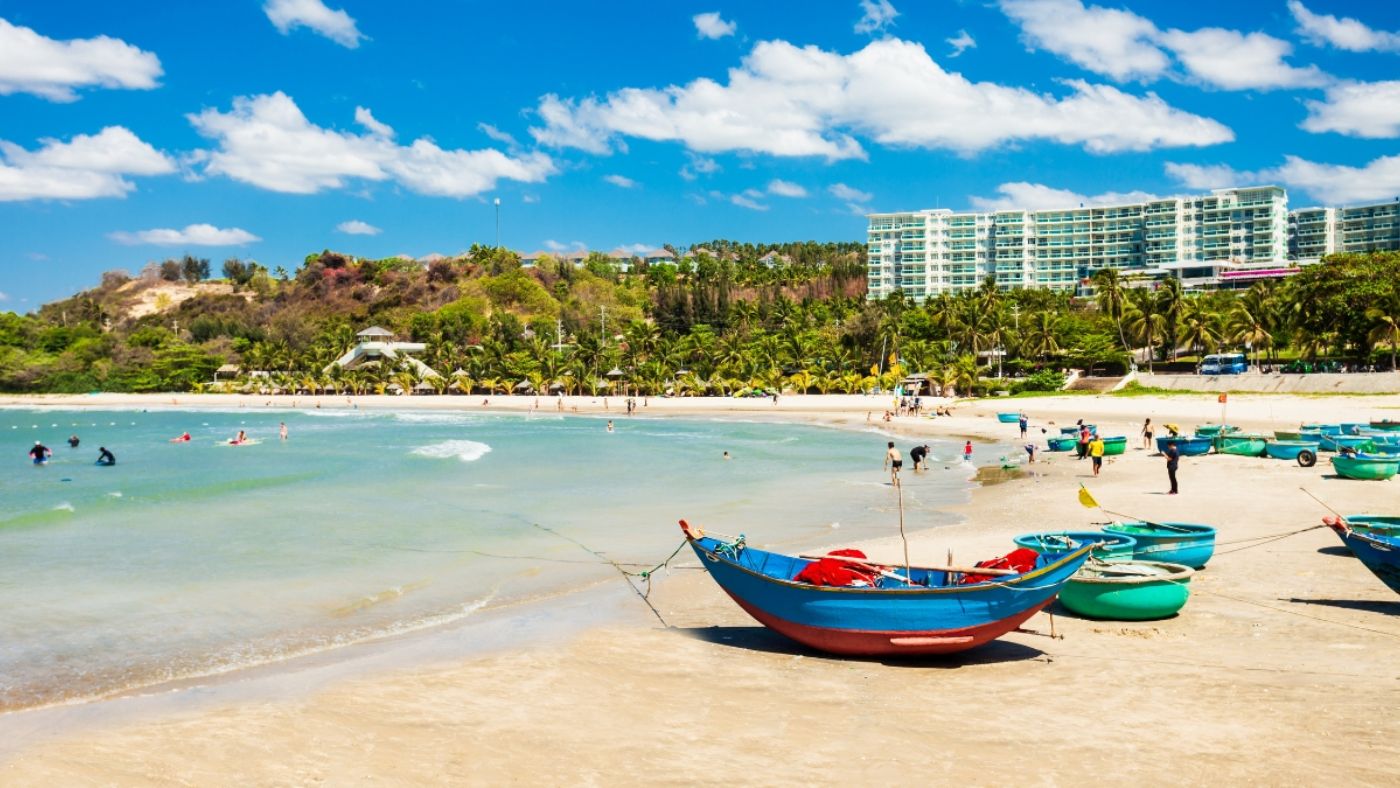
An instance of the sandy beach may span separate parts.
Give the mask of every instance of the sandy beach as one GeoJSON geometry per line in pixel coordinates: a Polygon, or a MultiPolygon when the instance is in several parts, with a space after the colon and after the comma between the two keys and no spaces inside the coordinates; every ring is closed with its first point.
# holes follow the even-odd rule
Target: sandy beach
{"type": "MultiPolygon", "coordinates": [[[[1400,756],[1400,600],[1321,528],[1270,542],[1258,538],[1315,526],[1326,512],[1303,488],[1342,512],[1400,514],[1400,482],[1356,482],[1334,477],[1325,458],[1315,467],[1232,455],[1182,459],[1180,496],[1167,497],[1164,465],[1137,437],[1144,418],[1190,427],[1222,417],[1215,395],[1143,397],[1071,396],[955,403],[952,418],[880,420],[888,397],[832,396],[763,400],[650,398],[639,414],[799,420],[900,434],[1016,441],[1016,426],[996,422],[998,410],[1025,410],[1042,447],[1041,429],[1083,418],[1130,440],[1127,455],[1108,458],[1101,479],[1070,455],[1045,453],[1006,480],[974,489],[959,525],[914,531],[909,544],[914,561],[976,560],[1008,551],[1011,536],[1028,531],[1088,527],[1108,518],[1077,503],[1076,488],[1087,483],[1103,506],[1143,518],[1208,523],[1220,529],[1216,558],[1193,580],[1191,601],[1175,619],[1141,623],[1093,622],[1061,613],[1036,615],[1022,632],[961,656],[905,662],[836,659],[803,649],[754,623],[704,573],[679,568],[658,581],[651,599],[669,626],[664,627],[638,602],[616,623],[587,628],[567,641],[375,672],[275,698],[191,705],[178,711],[48,733],[0,759],[0,780],[9,785],[565,783],[572,784],[765,784],[906,779],[939,784],[1128,782],[1394,785],[1400,756]]],[[[235,395],[87,395],[0,398],[0,406],[72,408],[406,408],[554,410],[625,419],[623,399],[479,397],[239,397],[235,395]]],[[[1250,429],[1286,429],[1303,422],[1400,418],[1400,397],[1229,396],[1228,421],[1250,429]]],[[[891,538],[861,545],[872,557],[894,560],[901,550],[891,517],[891,538]]],[[[870,468],[851,471],[881,478],[879,442],[873,442],[870,468]]]]}

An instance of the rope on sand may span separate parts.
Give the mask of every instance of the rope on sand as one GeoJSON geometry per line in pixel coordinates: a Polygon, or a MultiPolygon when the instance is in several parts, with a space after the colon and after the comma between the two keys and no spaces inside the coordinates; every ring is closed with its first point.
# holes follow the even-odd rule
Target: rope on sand
{"type": "Polygon", "coordinates": [[[601,552],[594,550],[578,540],[538,523],[530,523],[533,527],[565,540],[612,566],[621,574],[628,585],[647,606],[664,627],[671,628],[649,599],[651,588],[651,577],[657,571],[663,568],[667,568],[670,561],[683,550],[687,543],[684,539],[667,558],[649,569],[636,572],[631,571],[601,552]],[[632,581],[634,577],[641,579],[645,592],[632,581]]]}

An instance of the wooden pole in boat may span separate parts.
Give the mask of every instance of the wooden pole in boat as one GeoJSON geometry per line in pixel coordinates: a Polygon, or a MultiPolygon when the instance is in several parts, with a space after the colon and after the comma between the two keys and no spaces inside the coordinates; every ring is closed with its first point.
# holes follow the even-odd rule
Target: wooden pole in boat
{"type": "Polygon", "coordinates": [[[906,573],[906,577],[910,578],[909,582],[912,584],[912,578],[907,538],[904,525],[904,509],[902,491],[902,484],[897,471],[894,478],[894,483],[897,490],[899,530],[903,546],[904,561],[906,573]]]}

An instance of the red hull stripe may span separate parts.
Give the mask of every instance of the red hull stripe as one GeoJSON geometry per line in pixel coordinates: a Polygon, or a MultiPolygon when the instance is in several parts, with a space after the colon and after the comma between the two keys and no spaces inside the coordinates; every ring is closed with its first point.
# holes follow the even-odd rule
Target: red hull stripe
{"type": "Polygon", "coordinates": [[[855,656],[922,655],[956,653],[982,645],[1015,629],[1051,602],[1053,598],[1006,619],[967,628],[935,631],[893,631],[839,630],[813,627],[780,619],[731,595],[740,606],[763,625],[809,647],[829,653],[855,656]]]}

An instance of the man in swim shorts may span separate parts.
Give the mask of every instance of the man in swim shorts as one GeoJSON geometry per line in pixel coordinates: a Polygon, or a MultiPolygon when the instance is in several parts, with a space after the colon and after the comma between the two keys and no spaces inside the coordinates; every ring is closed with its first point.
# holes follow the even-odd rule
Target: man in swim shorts
{"type": "Polygon", "coordinates": [[[898,474],[902,467],[902,456],[892,440],[887,443],[887,451],[885,457],[885,467],[890,470],[892,483],[897,483],[898,478],[898,474]]]}

